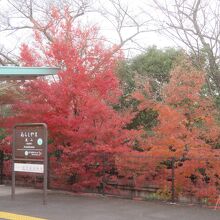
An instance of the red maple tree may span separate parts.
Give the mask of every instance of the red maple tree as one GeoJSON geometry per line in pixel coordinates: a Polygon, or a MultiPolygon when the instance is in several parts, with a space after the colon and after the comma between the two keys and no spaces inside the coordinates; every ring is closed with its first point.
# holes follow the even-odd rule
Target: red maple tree
{"type": "Polygon", "coordinates": [[[134,153],[134,157],[121,157],[118,163],[118,167],[124,167],[121,171],[124,176],[127,171],[127,175],[136,175],[140,181],[139,185],[143,185],[150,180],[166,190],[169,185],[166,181],[171,174],[171,160],[175,157],[175,181],[177,193],[182,194],[193,195],[197,197],[216,197],[218,194],[218,187],[220,183],[220,171],[219,167],[220,163],[218,146],[220,138],[219,133],[220,129],[216,119],[218,113],[213,100],[207,94],[204,87],[205,81],[205,77],[204,73],[193,68],[191,64],[185,61],[184,64],[177,67],[171,72],[171,78],[169,82],[162,91],[163,101],[159,102],[151,98],[151,88],[146,86],[145,94],[138,92],[133,96],[140,102],[139,109],[141,111],[145,109],[155,109],[158,113],[158,123],[147,138],[143,140],[142,153],[134,153]],[[139,159],[136,154],[143,158],[139,159]],[[146,169],[143,171],[143,164],[146,169]]]}
{"type": "Polygon", "coordinates": [[[54,8],[51,13],[52,13],[55,20],[50,24],[50,30],[53,36],[53,41],[47,42],[36,30],[34,39],[31,45],[23,44],[21,48],[21,62],[26,66],[51,66],[58,65],[62,67],[57,76],[51,78],[35,80],[24,85],[25,98],[27,101],[20,101],[13,107],[16,114],[13,118],[13,123],[18,122],[45,122],[48,126],[50,143],[49,148],[51,156],[51,167],[62,182],[69,182],[74,188],[85,187],[95,187],[100,184],[101,178],[103,159],[96,152],[113,152],[122,149],[127,149],[133,138],[132,131],[128,131],[124,129],[127,122],[131,117],[127,112],[119,113],[112,107],[117,103],[121,93],[118,80],[115,74],[115,68],[118,60],[122,58],[121,52],[116,46],[112,47],[107,47],[103,42],[104,39],[99,36],[97,28],[93,27],[85,28],[78,25],[72,24],[69,11],[65,10],[65,17],[59,22],[57,22],[62,15],[54,8]]]}

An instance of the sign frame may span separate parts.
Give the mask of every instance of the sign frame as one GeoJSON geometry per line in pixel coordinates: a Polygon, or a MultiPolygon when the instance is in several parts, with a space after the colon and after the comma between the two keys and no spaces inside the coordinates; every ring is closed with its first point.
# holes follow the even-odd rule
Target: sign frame
{"type": "Polygon", "coordinates": [[[16,171],[15,169],[15,165],[22,164],[25,166],[24,164],[26,164],[30,166],[33,165],[43,165],[43,173],[33,172],[27,172],[25,173],[30,173],[43,174],[43,205],[47,204],[47,188],[48,168],[48,143],[48,136],[47,125],[44,123],[24,123],[20,124],[16,124],[13,128],[13,133],[12,152],[12,180],[11,197],[13,201],[15,198],[15,186],[16,176],[16,172],[26,172],[22,170],[16,171]],[[15,140],[16,142],[16,128],[18,128],[19,127],[27,127],[29,128],[42,127],[43,131],[44,140],[43,159],[42,158],[38,159],[26,158],[17,158],[15,157],[16,145],[15,140]]]}

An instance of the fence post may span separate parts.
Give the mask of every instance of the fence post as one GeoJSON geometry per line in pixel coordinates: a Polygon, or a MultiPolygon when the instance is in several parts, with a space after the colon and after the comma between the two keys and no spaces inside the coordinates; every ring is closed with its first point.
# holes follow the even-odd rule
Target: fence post
{"type": "Polygon", "coordinates": [[[2,186],[3,182],[3,173],[4,159],[4,155],[3,151],[0,151],[0,183],[2,186]]]}
{"type": "Polygon", "coordinates": [[[49,190],[50,188],[50,156],[48,153],[47,161],[48,159],[47,168],[47,186],[49,190]]]}
{"type": "Polygon", "coordinates": [[[102,167],[103,165],[102,172],[102,176],[103,174],[102,179],[102,194],[105,195],[105,180],[106,182],[105,178],[105,174],[106,170],[105,171],[106,160],[106,156],[104,152],[102,155],[102,167]]]}
{"type": "Polygon", "coordinates": [[[172,177],[171,192],[171,202],[174,203],[175,203],[175,157],[172,157],[171,166],[172,164],[172,177]]]}

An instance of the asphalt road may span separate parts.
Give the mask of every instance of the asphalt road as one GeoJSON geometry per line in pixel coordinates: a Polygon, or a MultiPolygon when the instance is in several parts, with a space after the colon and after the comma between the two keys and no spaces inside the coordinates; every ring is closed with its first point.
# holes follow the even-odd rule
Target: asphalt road
{"type": "Polygon", "coordinates": [[[42,199],[42,191],[33,189],[21,188],[16,188],[16,197],[14,201],[11,200],[10,195],[10,187],[0,186],[0,212],[4,212],[18,214],[52,220],[220,220],[220,210],[214,211],[216,210],[196,206],[182,205],[172,205],[160,202],[139,201],[135,201],[115,198],[98,196],[73,195],[55,191],[48,191],[48,204],[43,206],[42,199]]]}

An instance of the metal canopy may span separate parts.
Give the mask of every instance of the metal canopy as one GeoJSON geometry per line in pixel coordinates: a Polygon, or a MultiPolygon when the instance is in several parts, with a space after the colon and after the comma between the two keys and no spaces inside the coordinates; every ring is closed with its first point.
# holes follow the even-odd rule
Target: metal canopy
{"type": "Polygon", "coordinates": [[[40,76],[55,75],[59,70],[59,68],[53,67],[17,67],[1,66],[0,69],[0,79],[1,81],[6,80],[26,80],[35,79],[35,78],[40,76]]]}

